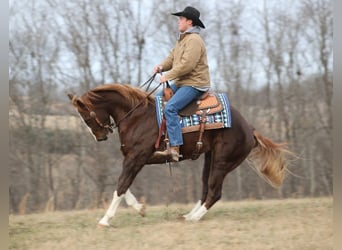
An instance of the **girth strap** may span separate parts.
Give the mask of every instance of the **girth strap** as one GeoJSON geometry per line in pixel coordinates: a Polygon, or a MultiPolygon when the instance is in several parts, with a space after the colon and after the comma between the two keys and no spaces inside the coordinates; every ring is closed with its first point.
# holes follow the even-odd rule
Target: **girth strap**
{"type": "Polygon", "coordinates": [[[194,153],[192,155],[192,160],[196,160],[200,156],[200,152],[203,146],[203,141],[202,143],[203,138],[203,134],[205,130],[205,124],[207,120],[207,112],[202,112],[201,117],[199,133],[199,138],[197,143],[196,144],[196,149],[194,153]]]}
{"type": "Polygon", "coordinates": [[[166,132],[166,120],[164,116],[163,116],[161,124],[159,130],[159,132],[157,140],[155,144],[155,149],[158,149],[160,145],[160,141],[162,136],[162,134],[166,132]]]}

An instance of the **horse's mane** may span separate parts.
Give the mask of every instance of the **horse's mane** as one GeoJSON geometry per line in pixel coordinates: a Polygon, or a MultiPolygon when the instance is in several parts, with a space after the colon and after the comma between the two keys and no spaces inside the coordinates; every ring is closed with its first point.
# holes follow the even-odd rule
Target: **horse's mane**
{"type": "Polygon", "coordinates": [[[144,101],[143,103],[145,106],[148,102],[153,103],[154,103],[152,95],[147,97],[148,93],[141,90],[140,89],[127,84],[106,84],[99,86],[87,92],[87,97],[92,104],[103,102],[103,96],[99,94],[102,92],[116,92],[123,97],[129,102],[132,104],[130,105],[136,105],[142,101],[144,101]]]}

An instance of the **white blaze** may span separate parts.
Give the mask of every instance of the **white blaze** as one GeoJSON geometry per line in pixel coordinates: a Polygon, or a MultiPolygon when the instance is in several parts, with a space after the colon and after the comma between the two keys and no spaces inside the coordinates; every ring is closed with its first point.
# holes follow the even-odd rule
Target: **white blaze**
{"type": "Polygon", "coordinates": [[[88,130],[95,140],[96,141],[97,141],[96,136],[95,136],[90,128],[86,123],[83,118],[79,113],[78,111],[78,115],[79,115],[82,122],[88,130]]]}

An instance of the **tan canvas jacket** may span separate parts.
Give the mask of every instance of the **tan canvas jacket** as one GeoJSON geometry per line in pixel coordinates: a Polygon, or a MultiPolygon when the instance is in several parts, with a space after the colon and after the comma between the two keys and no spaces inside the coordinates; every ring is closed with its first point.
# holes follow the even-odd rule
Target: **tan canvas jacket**
{"type": "Polygon", "coordinates": [[[163,71],[169,71],[165,74],[166,80],[174,80],[177,87],[185,86],[204,87],[210,87],[210,81],[206,50],[204,42],[198,33],[186,33],[180,35],[180,38],[177,42],[175,46],[171,51],[169,55],[161,64],[163,71]]]}

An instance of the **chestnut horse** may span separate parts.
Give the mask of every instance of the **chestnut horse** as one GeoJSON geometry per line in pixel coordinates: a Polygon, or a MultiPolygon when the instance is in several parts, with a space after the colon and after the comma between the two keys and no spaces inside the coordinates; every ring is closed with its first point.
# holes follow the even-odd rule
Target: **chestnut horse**
{"type": "MultiPolygon", "coordinates": [[[[134,195],[130,192],[129,188],[140,170],[147,164],[165,163],[165,159],[159,159],[152,157],[155,150],[155,144],[159,130],[157,122],[154,97],[145,92],[129,85],[117,84],[107,84],[95,88],[87,92],[80,97],[68,93],[68,95],[81,117],[97,141],[107,140],[108,134],[114,130],[113,119],[118,130],[121,146],[121,151],[124,157],[121,174],[118,181],[117,188],[114,192],[111,204],[103,217],[98,224],[102,226],[109,226],[109,219],[113,217],[122,199],[144,216],[144,204],[138,202],[134,195]]],[[[261,176],[273,186],[278,188],[283,180],[286,168],[285,156],[287,151],[285,144],[277,144],[264,137],[250,125],[235,108],[231,106],[232,127],[205,131],[202,138],[203,146],[200,152],[205,154],[204,165],[202,175],[202,195],[200,199],[191,211],[183,216],[185,220],[194,221],[200,220],[207,212],[221,197],[222,187],[225,176],[240,165],[246,158],[261,176]]],[[[180,148],[180,152],[183,156],[180,160],[191,159],[192,155],[195,150],[199,132],[183,133],[184,144],[180,148]]]]}

